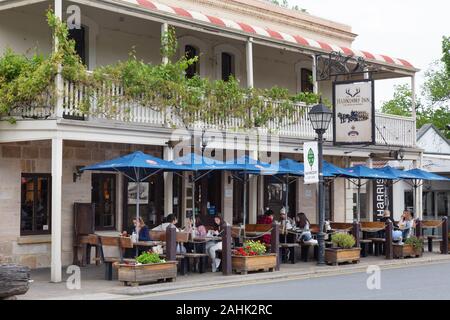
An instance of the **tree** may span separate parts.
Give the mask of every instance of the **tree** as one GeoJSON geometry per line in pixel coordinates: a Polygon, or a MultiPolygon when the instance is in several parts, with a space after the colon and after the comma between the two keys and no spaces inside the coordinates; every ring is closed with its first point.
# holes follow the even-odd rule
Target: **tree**
{"type": "MultiPolygon", "coordinates": [[[[434,125],[450,140],[450,131],[449,127],[450,121],[450,37],[443,37],[442,46],[443,55],[440,61],[434,63],[430,69],[425,74],[426,79],[422,89],[422,99],[416,98],[416,105],[417,129],[425,124],[430,123],[434,125]],[[426,101],[425,104],[422,100],[426,101]]],[[[411,116],[412,94],[410,87],[406,85],[395,86],[394,97],[390,100],[383,103],[381,110],[384,113],[405,116],[411,116]]]]}
{"type": "MultiPolygon", "coordinates": [[[[408,84],[398,85],[393,88],[395,88],[394,95],[393,99],[383,103],[381,110],[383,113],[402,116],[411,116],[412,96],[412,92],[408,84]]],[[[420,105],[420,101],[416,100],[416,112],[420,105]]]]}
{"type": "Polygon", "coordinates": [[[432,105],[445,106],[446,104],[448,110],[450,103],[450,37],[445,37],[444,35],[442,42],[442,53],[443,55],[440,61],[436,61],[429,70],[425,73],[425,82],[423,92],[432,105]]]}

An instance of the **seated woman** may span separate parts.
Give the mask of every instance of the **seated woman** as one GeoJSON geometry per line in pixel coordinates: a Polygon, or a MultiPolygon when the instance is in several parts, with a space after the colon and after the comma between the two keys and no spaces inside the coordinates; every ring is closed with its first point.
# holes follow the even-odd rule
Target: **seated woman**
{"type": "MultiPolygon", "coordinates": [[[[196,216],[195,221],[195,236],[198,237],[205,237],[207,233],[206,229],[199,216],[196,216]]],[[[188,215],[186,218],[186,224],[184,229],[182,230],[185,232],[191,233],[194,229],[194,223],[192,215],[188,215]]]]}
{"type": "Polygon", "coordinates": [[[403,242],[404,241],[411,236],[411,230],[412,229],[414,225],[414,221],[411,213],[409,210],[405,210],[403,213],[402,217],[399,222],[399,228],[402,233],[403,242]]]}
{"type": "Polygon", "coordinates": [[[131,234],[136,233],[138,236],[138,241],[148,241],[152,240],[150,238],[149,230],[141,216],[139,219],[134,218],[133,221],[133,226],[132,226],[130,234],[127,231],[122,231],[122,236],[123,236],[127,237],[132,235],[131,234]]]}
{"type": "MultiPolygon", "coordinates": [[[[130,232],[129,234],[126,230],[122,232],[122,236],[127,237],[131,236],[134,232],[137,236],[137,240],[140,241],[149,241],[151,240],[148,227],[146,225],[141,216],[139,219],[134,218],[133,221],[133,225],[131,229],[130,227],[130,232]]],[[[124,256],[128,258],[133,258],[136,252],[133,248],[126,248],[125,251],[124,256]]],[[[145,251],[147,251],[142,247],[138,248],[138,254],[140,254],[145,251]]]]}
{"type": "MultiPolygon", "coordinates": [[[[261,215],[260,217],[257,221],[257,224],[270,224],[270,226],[273,222],[273,218],[274,214],[273,210],[269,209],[267,209],[262,217],[261,215]]],[[[261,242],[262,242],[267,245],[271,244],[271,234],[269,233],[265,233],[261,238],[261,242]]]]}
{"type": "MultiPolygon", "coordinates": [[[[221,261],[222,260],[216,257],[216,250],[222,250],[222,241],[219,241],[213,240],[206,243],[206,251],[212,262],[212,272],[216,272],[218,267],[220,266],[221,261]]],[[[221,233],[223,229],[223,224],[225,223],[223,219],[220,215],[216,215],[214,218],[214,229],[211,233],[215,236],[219,236],[221,233]]]]}
{"type": "Polygon", "coordinates": [[[300,232],[298,236],[297,235],[297,240],[306,243],[313,243],[317,241],[312,238],[312,235],[310,231],[310,222],[308,218],[306,217],[305,213],[301,212],[296,215],[295,220],[295,226],[297,230],[298,228],[300,232]]]}

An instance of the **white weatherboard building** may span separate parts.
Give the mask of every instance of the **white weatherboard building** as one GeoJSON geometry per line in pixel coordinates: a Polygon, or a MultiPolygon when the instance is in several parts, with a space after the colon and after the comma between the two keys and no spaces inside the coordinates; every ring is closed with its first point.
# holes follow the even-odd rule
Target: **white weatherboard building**
{"type": "MultiPolygon", "coordinates": [[[[410,76],[414,88],[415,68],[405,60],[357,50],[351,46],[355,36],[350,26],[275,6],[264,1],[252,0],[157,0],[73,0],[2,0],[0,4],[0,53],[9,48],[27,54],[31,47],[48,54],[52,49],[52,36],[44,17],[46,9],[53,7],[57,16],[67,20],[67,8],[72,5],[80,7],[82,28],[71,30],[71,37],[76,40],[78,52],[89,69],[127,59],[130,48],[135,47],[137,56],[147,62],[160,63],[161,33],[170,25],[175,27],[179,43],[179,56],[189,52],[201,56],[194,72],[209,79],[225,79],[232,74],[245,86],[268,88],[275,85],[287,88],[292,92],[315,91],[332,101],[332,80],[317,81],[314,55],[337,52],[345,56],[362,57],[374,71],[370,76],[375,80],[410,76]]],[[[61,97],[43,108],[25,108],[13,111],[18,123],[0,122],[0,257],[0,261],[14,261],[35,268],[52,266],[52,281],[61,281],[61,266],[71,264],[73,252],[73,203],[96,203],[96,228],[99,233],[116,233],[128,227],[136,209],[127,196],[129,181],[117,174],[89,173],[77,174],[77,168],[139,150],[168,160],[176,156],[168,144],[174,129],[166,125],[162,115],[136,105],[132,106],[130,119],[125,119],[124,105],[113,119],[90,115],[82,117],[79,103],[83,89],[66,82],[58,82],[61,97]]],[[[345,167],[361,161],[371,165],[370,154],[384,154],[402,149],[406,160],[410,160],[415,167],[421,167],[422,149],[416,143],[415,117],[401,117],[376,113],[376,144],[367,146],[334,146],[331,127],[327,132],[324,152],[326,161],[345,167]]],[[[192,193],[184,179],[168,174],[151,177],[148,182],[148,200],[140,209],[148,225],[159,224],[167,213],[176,213],[182,219],[192,204],[192,193]]],[[[227,222],[242,222],[242,185],[228,178],[229,173],[211,173],[197,184],[196,202],[201,214],[207,219],[212,208],[223,214],[227,222]]],[[[316,138],[306,114],[311,106],[299,103],[296,107],[300,116],[298,123],[276,128],[280,147],[274,156],[303,161],[302,143],[316,138]]],[[[267,206],[277,210],[284,204],[281,182],[269,177],[252,176],[249,185],[248,221],[253,224],[267,206]]],[[[336,179],[327,185],[326,200],[327,217],[335,221],[353,221],[356,210],[355,187],[344,179],[336,179]]],[[[301,178],[289,186],[289,213],[305,212],[312,222],[316,221],[316,185],[304,185],[301,178]]],[[[372,220],[371,186],[363,189],[362,218],[372,220]]],[[[368,74],[357,74],[343,77],[339,80],[361,80],[368,74]]],[[[257,157],[256,144],[250,142],[250,156],[257,157]]],[[[208,146],[206,151],[209,155],[215,146],[208,146]]],[[[421,196],[417,196],[419,211],[421,196]]],[[[239,149],[243,146],[226,146],[239,149]]]]}

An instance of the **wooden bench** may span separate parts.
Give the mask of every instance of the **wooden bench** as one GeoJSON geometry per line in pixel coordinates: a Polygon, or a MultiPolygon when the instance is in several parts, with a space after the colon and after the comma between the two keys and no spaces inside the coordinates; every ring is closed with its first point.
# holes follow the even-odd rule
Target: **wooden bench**
{"type": "Polygon", "coordinates": [[[372,241],[373,240],[367,239],[361,239],[360,241],[361,253],[361,257],[367,257],[368,254],[373,252],[372,241]]]}
{"type": "Polygon", "coordinates": [[[100,236],[99,239],[101,247],[101,259],[105,266],[105,280],[112,280],[112,274],[113,264],[118,262],[123,264],[125,261],[134,262],[134,259],[124,259],[123,253],[125,249],[129,248],[133,248],[133,243],[130,237],[118,237],[104,236],[100,236]],[[108,252],[107,256],[104,252],[108,252]]]}
{"type": "Polygon", "coordinates": [[[298,243],[280,243],[279,247],[280,251],[281,261],[284,262],[290,261],[292,264],[296,264],[297,251],[300,246],[298,243]],[[289,254],[289,258],[287,257],[289,254]]]}
{"type": "Polygon", "coordinates": [[[369,238],[364,240],[369,240],[373,243],[374,247],[374,255],[377,256],[384,254],[384,246],[386,242],[386,239],[384,238],[369,238]]]}
{"type": "Polygon", "coordinates": [[[427,237],[428,251],[431,252],[433,251],[433,242],[438,242],[442,241],[442,237],[434,234],[436,229],[437,229],[442,225],[442,221],[440,220],[421,220],[420,222],[420,226],[422,230],[425,229],[431,229],[433,234],[424,236],[423,234],[419,236],[424,238],[427,237]]]}
{"type": "Polygon", "coordinates": [[[310,248],[313,247],[314,253],[314,258],[317,259],[318,253],[318,244],[315,244],[306,242],[300,242],[301,252],[301,257],[302,261],[307,262],[309,257],[310,248]]]}

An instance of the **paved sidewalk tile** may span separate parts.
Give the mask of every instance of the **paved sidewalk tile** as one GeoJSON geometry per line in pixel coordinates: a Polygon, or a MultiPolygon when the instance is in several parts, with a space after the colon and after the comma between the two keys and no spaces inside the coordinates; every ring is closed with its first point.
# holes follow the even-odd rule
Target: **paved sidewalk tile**
{"type": "Polygon", "coordinates": [[[371,257],[362,258],[360,264],[351,264],[336,266],[317,266],[315,262],[299,262],[295,264],[282,264],[279,272],[268,272],[250,273],[246,275],[236,275],[224,276],[219,272],[215,273],[209,272],[203,274],[193,273],[183,276],[178,276],[175,282],[169,283],[158,283],[136,287],[126,287],[117,280],[109,281],[104,280],[104,267],[92,265],[81,268],[81,289],[68,289],[66,281],[69,275],[65,273],[67,269],[63,269],[63,283],[49,283],[50,273],[49,269],[32,270],[32,283],[26,295],[16,297],[20,299],[67,299],[84,300],[120,299],[136,295],[148,294],[167,291],[199,287],[204,287],[206,282],[210,286],[240,283],[244,284],[278,279],[295,278],[307,278],[330,275],[360,272],[364,272],[369,265],[377,265],[382,268],[403,267],[431,263],[450,261],[450,255],[441,255],[437,253],[425,253],[423,257],[414,259],[386,260],[382,257],[371,257]]]}

